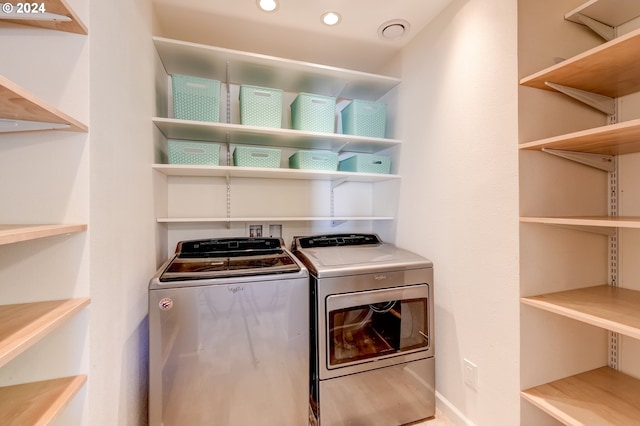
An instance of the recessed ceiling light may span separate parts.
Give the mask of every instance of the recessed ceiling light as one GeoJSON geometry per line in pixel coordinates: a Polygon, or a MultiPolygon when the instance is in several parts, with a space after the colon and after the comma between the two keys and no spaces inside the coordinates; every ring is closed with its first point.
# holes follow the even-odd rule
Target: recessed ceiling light
{"type": "Polygon", "coordinates": [[[328,12],[322,15],[322,22],[327,25],[329,26],[333,26],[337,24],[341,21],[341,15],[336,12],[328,12]]]}
{"type": "Polygon", "coordinates": [[[279,5],[277,1],[278,0],[257,0],[257,4],[260,9],[267,12],[273,12],[277,10],[279,5]]]}
{"type": "Polygon", "coordinates": [[[378,29],[378,33],[379,37],[385,40],[396,40],[401,38],[405,36],[408,32],[410,28],[410,24],[405,20],[400,19],[396,19],[383,23],[378,29]]]}

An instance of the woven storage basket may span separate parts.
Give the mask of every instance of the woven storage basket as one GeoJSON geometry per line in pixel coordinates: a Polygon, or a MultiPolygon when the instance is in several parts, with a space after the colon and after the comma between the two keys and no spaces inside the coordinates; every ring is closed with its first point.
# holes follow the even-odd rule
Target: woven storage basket
{"type": "Polygon", "coordinates": [[[338,170],[343,171],[358,172],[373,173],[381,173],[386,174],[390,173],[390,158],[385,156],[381,156],[370,154],[357,154],[339,162],[338,170]]]}
{"type": "Polygon", "coordinates": [[[337,170],[338,162],[338,154],[330,151],[309,151],[301,150],[289,157],[289,167],[295,169],[329,170],[333,171],[337,170]]]}
{"type": "Polygon", "coordinates": [[[207,165],[218,165],[219,161],[220,145],[216,143],[193,141],[168,139],[167,143],[168,145],[168,156],[169,164],[207,165]]]}
{"type": "Polygon", "coordinates": [[[342,132],[345,134],[362,136],[383,138],[385,137],[386,117],[386,105],[382,103],[360,100],[354,100],[341,111],[342,123],[342,132]]]}
{"type": "Polygon", "coordinates": [[[335,112],[336,98],[305,93],[300,93],[291,104],[291,116],[292,128],[298,130],[333,133],[335,124],[335,112]]]}
{"type": "Polygon", "coordinates": [[[240,114],[241,124],[246,125],[280,128],[282,121],[282,110],[283,90],[246,85],[241,85],[239,97],[240,103],[240,114]]]}
{"type": "Polygon", "coordinates": [[[218,122],[220,113],[220,81],[196,77],[177,74],[172,74],[172,86],[174,109],[174,117],[180,119],[213,122],[218,122]]]}
{"type": "Polygon", "coordinates": [[[281,150],[279,149],[256,147],[243,147],[239,146],[234,149],[233,156],[234,166],[250,167],[273,168],[280,168],[281,150]]]}

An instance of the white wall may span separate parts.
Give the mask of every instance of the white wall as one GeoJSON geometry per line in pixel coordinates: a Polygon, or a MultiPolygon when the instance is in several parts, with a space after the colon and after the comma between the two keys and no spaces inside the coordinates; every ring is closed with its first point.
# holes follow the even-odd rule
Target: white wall
{"type": "Polygon", "coordinates": [[[439,408],[460,425],[465,422],[481,425],[514,425],[519,423],[519,342],[518,252],[517,57],[517,3],[500,0],[456,0],[404,50],[402,63],[401,124],[403,144],[400,167],[403,178],[400,197],[397,243],[430,258],[434,263],[435,280],[436,384],[439,408]],[[463,361],[466,357],[478,366],[478,390],[465,386],[463,379],[463,361]]]}
{"type": "Polygon", "coordinates": [[[153,78],[154,50],[151,39],[152,15],[150,1],[92,1],[90,33],[91,49],[91,218],[91,294],[92,300],[91,323],[90,418],[86,425],[146,425],[147,371],[147,285],[159,262],[159,258],[154,211],[152,164],[154,160],[152,115],[155,107],[155,90],[153,78]]]}

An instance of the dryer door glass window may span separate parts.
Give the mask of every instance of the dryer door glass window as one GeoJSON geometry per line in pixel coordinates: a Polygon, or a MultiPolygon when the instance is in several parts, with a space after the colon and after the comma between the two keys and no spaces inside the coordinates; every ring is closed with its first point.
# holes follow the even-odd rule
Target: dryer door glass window
{"type": "Polygon", "coordinates": [[[427,298],[428,292],[426,284],[406,289],[380,290],[331,296],[327,300],[327,355],[328,369],[349,365],[374,358],[390,356],[412,351],[425,350],[429,348],[427,298]]]}

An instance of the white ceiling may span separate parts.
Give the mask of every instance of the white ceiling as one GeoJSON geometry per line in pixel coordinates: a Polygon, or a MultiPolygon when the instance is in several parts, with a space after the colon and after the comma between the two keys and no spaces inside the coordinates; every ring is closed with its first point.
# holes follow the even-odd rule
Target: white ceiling
{"type": "Polygon", "coordinates": [[[381,67],[383,63],[395,54],[453,0],[280,0],[279,10],[269,13],[260,10],[255,0],[153,0],[157,19],[156,33],[164,36],[236,49],[250,50],[298,59],[368,70],[381,67]],[[410,26],[404,37],[394,40],[382,40],[378,34],[378,28],[386,21],[401,19],[409,22],[410,26]],[[336,11],[342,15],[342,21],[332,28],[321,23],[321,15],[328,11],[336,11]]]}

